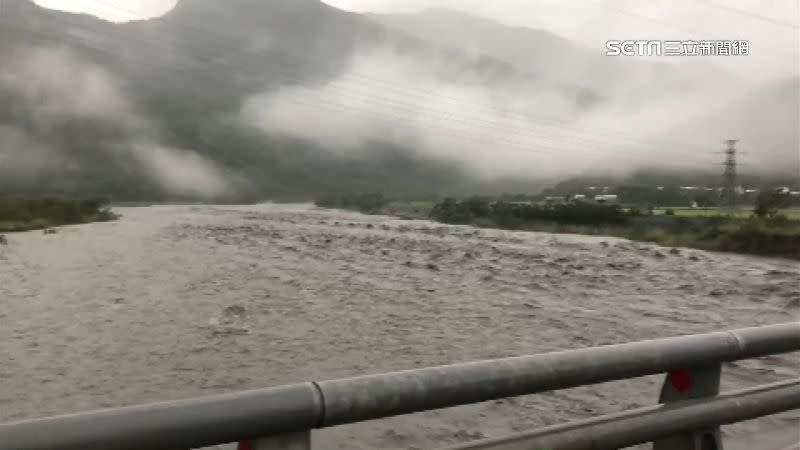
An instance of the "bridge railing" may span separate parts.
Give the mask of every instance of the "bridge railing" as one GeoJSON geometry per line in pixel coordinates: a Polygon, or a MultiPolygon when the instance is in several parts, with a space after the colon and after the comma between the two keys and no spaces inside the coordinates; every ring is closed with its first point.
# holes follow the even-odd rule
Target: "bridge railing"
{"type": "Polygon", "coordinates": [[[718,426],[793,409],[800,409],[800,379],[719,395],[721,363],[800,350],[800,322],[685,336],[427,368],[317,382],[311,382],[194,399],[104,410],[10,423],[0,425],[0,450],[98,450],[191,449],[240,441],[241,449],[311,449],[311,430],[429,410],[667,372],[659,400],[660,405],[550,428],[507,438],[478,441],[451,449],[566,449],[619,448],[653,440],[656,449],[722,449],[718,426]]]}

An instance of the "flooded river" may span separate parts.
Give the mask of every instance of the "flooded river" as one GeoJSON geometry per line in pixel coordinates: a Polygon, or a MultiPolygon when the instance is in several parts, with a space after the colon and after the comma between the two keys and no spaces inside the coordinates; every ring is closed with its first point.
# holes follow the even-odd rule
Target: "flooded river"
{"type": "MultiPolygon", "coordinates": [[[[8,235],[8,246],[0,246],[0,421],[356,375],[790,321],[800,317],[800,264],[792,261],[686,250],[678,251],[611,238],[484,230],[326,210],[300,205],[263,205],[242,207],[172,206],[118,209],[121,221],[61,228],[54,236],[36,232],[8,235]]],[[[661,376],[638,379],[454,408],[314,432],[324,448],[431,448],[482,437],[526,431],[546,425],[655,403],[661,376]]],[[[795,353],[725,365],[722,389],[738,388],[800,376],[800,358],[795,353]]],[[[732,439],[758,431],[796,426],[799,413],[788,413],[725,428],[732,439]]]]}

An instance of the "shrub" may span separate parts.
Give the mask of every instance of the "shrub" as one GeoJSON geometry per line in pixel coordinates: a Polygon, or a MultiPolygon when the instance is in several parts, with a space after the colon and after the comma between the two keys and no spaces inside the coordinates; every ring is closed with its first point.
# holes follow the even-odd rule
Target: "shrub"
{"type": "Polygon", "coordinates": [[[766,219],[766,224],[772,226],[784,227],[792,225],[796,223],[790,219],[787,215],[783,214],[776,214],[766,219]]]}
{"type": "Polygon", "coordinates": [[[687,231],[691,229],[698,221],[685,217],[675,217],[669,227],[670,231],[674,233],[679,233],[687,231]]]}
{"type": "Polygon", "coordinates": [[[645,215],[644,210],[637,206],[633,206],[628,208],[627,213],[629,216],[634,217],[639,217],[645,215]]]}
{"type": "Polygon", "coordinates": [[[480,218],[486,218],[490,216],[491,210],[489,201],[487,199],[479,197],[472,197],[466,201],[466,208],[469,210],[473,217],[480,218]]]}
{"type": "Polygon", "coordinates": [[[721,250],[768,255],[777,255],[795,258],[800,258],[800,233],[788,231],[781,231],[769,228],[762,222],[758,220],[750,220],[739,228],[721,237],[721,250]]]}
{"type": "Polygon", "coordinates": [[[431,217],[442,222],[452,224],[470,224],[474,218],[474,216],[469,206],[465,203],[452,198],[447,198],[435,205],[431,212],[431,217]]]}
{"type": "Polygon", "coordinates": [[[101,200],[77,200],[61,198],[33,198],[11,197],[0,197],[0,223],[3,229],[9,231],[21,231],[59,225],[84,223],[91,221],[99,221],[112,220],[116,217],[101,200]]]}
{"type": "Polygon", "coordinates": [[[637,217],[641,211],[626,212],[618,206],[612,205],[576,204],[548,205],[518,204],[500,201],[490,202],[484,199],[474,198],[464,201],[448,198],[436,205],[431,212],[431,217],[442,222],[457,224],[473,223],[475,219],[489,219],[501,228],[520,228],[526,222],[552,222],[571,225],[599,225],[603,224],[618,225],[627,223],[631,217],[637,217]]]}
{"type": "Polygon", "coordinates": [[[358,211],[365,214],[379,214],[388,202],[381,193],[368,193],[368,194],[346,195],[337,196],[335,195],[328,195],[315,200],[314,204],[319,207],[330,208],[338,208],[358,211]]]}
{"type": "Polygon", "coordinates": [[[768,217],[772,217],[776,216],[781,208],[787,208],[790,204],[790,199],[788,195],[770,192],[760,192],[756,200],[756,205],[753,211],[754,215],[761,218],[768,217]]]}

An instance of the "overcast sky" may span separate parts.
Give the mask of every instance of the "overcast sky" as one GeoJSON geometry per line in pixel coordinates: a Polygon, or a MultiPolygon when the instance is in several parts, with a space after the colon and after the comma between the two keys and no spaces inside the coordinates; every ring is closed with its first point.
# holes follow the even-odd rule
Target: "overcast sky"
{"type": "MultiPolygon", "coordinates": [[[[744,77],[759,80],[777,79],[800,74],[800,3],[796,0],[624,0],[331,0],[324,0],[333,6],[354,11],[389,12],[412,12],[432,7],[451,8],[490,18],[508,24],[544,29],[570,39],[586,47],[605,53],[605,41],[616,39],[711,39],[745,39],[750,41],[752,55],[745,57],[714,57],[713,62],[744,77]]],[[[43,6],[91,13],[110,20],[126,20],[160,15],[174,6],[176,0],[36,0],[43,6]]]]}

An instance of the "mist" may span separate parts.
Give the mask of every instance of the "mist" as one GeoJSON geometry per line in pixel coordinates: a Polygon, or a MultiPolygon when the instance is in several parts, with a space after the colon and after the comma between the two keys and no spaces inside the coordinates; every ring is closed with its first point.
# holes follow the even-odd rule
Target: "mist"
{"type": "MultiPolygon", "coordinates": [[[[758,161],[744,170],[784,173],[797,168],[798,153],[797,108],[800,103],[796,91],[767,96],[762,91],[771,85],[750,87],[741,92],[742,83],[702,83],[702,87],[675,92],[653,92],[651,97],[632,102],[628,96],[609,91],[595,101],[583,104],[561,86],[528,76],[476,79],[468,72],[460,73],[444,59],[425,58],[387,48],[360,51],[340,77],[318,86],[295,86],[266,91],[244,100],[240,115],[242,121],[268,134],[277,134],[313,140],[328,152],[368,155],[375,143],[384,142],[405,146],[428,158],[461,163],[475,175],[487,179],[507,177],[529,177],[560,178],[591,173],[602,173],[622,176],[641,169],[716,171],[724,139],[739,138],[745,147],[759,147],[758,161]],[[759,108],[738,106],[742,102],[755,103],[759,108]]],[[[650,82],[655,91],[662,80],[654,76],[650,82]]]]}
{"type": "Polygon", "coordinates": [[[67,117],[113,120],[131,126],[135,116],[131,111],[127,100],[112,78],[103,68],[80,59],[67,48],[45,48],[29,47],[18,49],[16,55],[0,73],[0,80],[8,89],[21,95],[31,110],[42,120],[67,117]]]}
{"type": "Polygon", "coordinates": [[[591,163],[563,158],[557,153],[570,148],[569,132],[526,120],[532,116],[543,116],[548,120],[568,121],[587,113],[592,105],[583,105],[570,93],[562,92],[551,83],[512,77],[481,77],[445,59],[423,58],[386,48],[358,52],[342,75],[320,86],[296,86],[267,91],[244,100],[240,118],[247,124],[268,133],[311,139],[327,150],[335,153],[368,154],[372,143],[385,142],[406,147],[429,158],[462,163],[475,174],[483,177],[526,176],[533,172],[564,175],[590,167],[591,163]]]}
{"type": "Polygon", "coordinates": [[[28,119],[23,126],[0,125],[0,170],[6,180],[12,179],[18,182],[32,181],[49,173],[78,173],[95,159],[114,164],[104,169],[134,171],[160,186],[167,194],[204,199],[210,199],[233,194],[235,177],[224,174],[213,162],[191,150],[173,148],[161,142],[161,132],[157,124],[137,110],[116,77],[100,66],[81,58],[68,48],[20,48],[0,74],[0,87],[14,94],[28,119]],[[94,142],[103,154],[92,154],[87,162],[86,150],[63,145],[59,139],[65,128],[69,131],[70,123],[92,123],[94,142]]]}
{"type": "Polygon", "coordinates": [[[167,147],[155,142],[138,142],[133,145],[132,157],[137,160],[151,177],[168,193],[183,197],[192,197],[204,199],[212,199],[235,194],[232,177],[225,174],[210,160],[192,151],[167,147]]]}
{"type": "Polygon", "coordinates": [[[60,42],[35,30],[10,31],[0,46],[5,65],[0,74],[0,173],[13,184],[59,192],[63,186],[80,186],[80,192],[112,192],[129,197],[189,197],[208,201],[276,196],[299,200],[330,191],[462,192],[529,185],[531,190],[569,177],[600,174],[622,177],[644,169],[719,173],[725,139],[740,139],[742,171],[781,175],[800,173],[800,99],[798,78],[762,83],[733,75],[703,59],[677,64],[658,61],[607,57],[599,49],[583,47],[549,31],[509,26],[480,17],[441,9],[407,17],[361,15],[343,12],[315,0],[271,2],[238,0],[234,6],[206,0],[186,1],[162,18],[119,24],[42,9],[20,0],[1,19],[64,31],[60,42]],[[314,32],[296,27],[297,22],[307,24],[314,32]]]}
{"type": "Polygon", "coordinates": [[[61,154],[49,146],[40,142],[21,128],[7,125],[0,125],[0,172],[4,178],[9,179],[13,177],[17,182],[33,182],[48,170],[52,169],[69,167],[69,162],[63,158],[61,154]]]}

